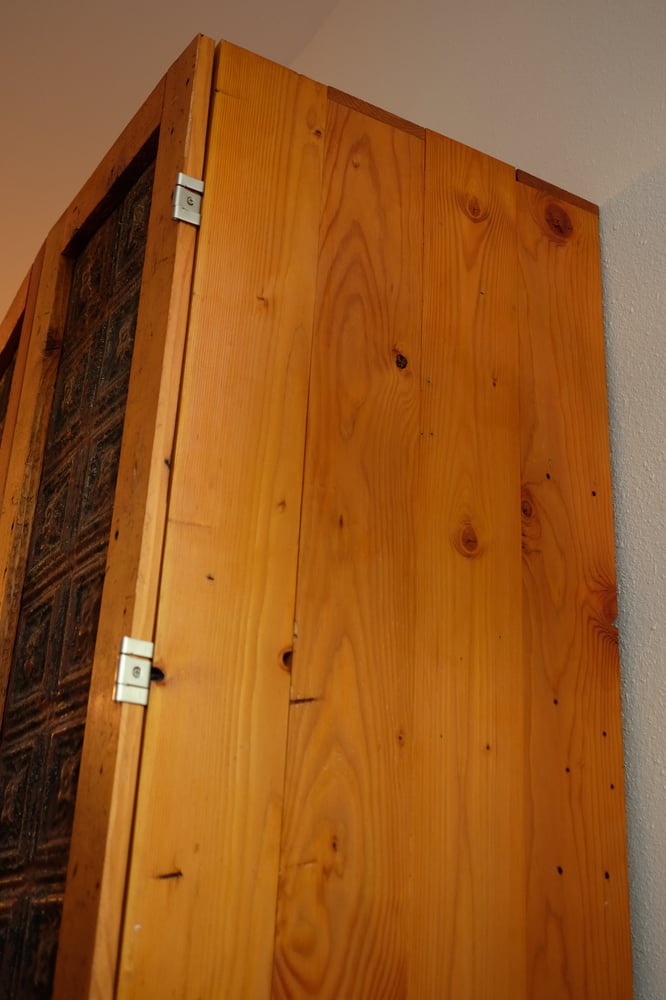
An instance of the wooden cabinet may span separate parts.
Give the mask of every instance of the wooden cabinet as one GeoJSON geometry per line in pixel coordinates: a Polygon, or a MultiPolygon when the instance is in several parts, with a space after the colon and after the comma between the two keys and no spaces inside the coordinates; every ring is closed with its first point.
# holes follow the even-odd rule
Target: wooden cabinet
{"type": "Polygon", "coordinates": [[[51,234],[0,331],[0,396],[6,411],[1,456],[2,672],[7,689],[0,761],[3,794],[1,899],[3,995],[36,996],[77,997],[288,997],[536,1000],[632,996],[613,544],[596,208],[491,158],[222,42],[213,71],[213,43],[197,38],[167,75],[51,234]],[[155,676],[147,709],[112,699],[121,636],[155,640],[155,676]],[[178,171],[205,178],[201,229],[171,219],[171,194],[178,171]]]}

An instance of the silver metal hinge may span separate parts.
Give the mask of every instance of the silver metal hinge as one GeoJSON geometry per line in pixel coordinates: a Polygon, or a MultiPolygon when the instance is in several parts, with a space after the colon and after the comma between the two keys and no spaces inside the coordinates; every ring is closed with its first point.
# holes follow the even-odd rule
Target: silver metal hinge
{"type": "Polygon", "coordinates": [[[199,227],[201,220],[201,206],[204,182],[198,179],[179,172],[177,176],[173,199],[173,219],[187,222],[199,227]]]}
{"type": "Polygon", "coordinates": [[[148,696],[151,678],[152,661],[154,652],[154,644],[149,641],[140,640],[125,636],[121,641],[114,697],[114,701],[132,703],[146,706],[148,702],[148,696]]]}

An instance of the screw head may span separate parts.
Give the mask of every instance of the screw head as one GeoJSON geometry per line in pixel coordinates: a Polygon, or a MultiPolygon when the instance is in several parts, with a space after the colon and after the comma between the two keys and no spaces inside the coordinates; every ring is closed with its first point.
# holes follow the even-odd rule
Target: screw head
{"type": "Polygon", "coordinates": [[[141,675],[141,668],[137,665],[132,668],[132,674],[134,678],[138,679],[141,675]]]}

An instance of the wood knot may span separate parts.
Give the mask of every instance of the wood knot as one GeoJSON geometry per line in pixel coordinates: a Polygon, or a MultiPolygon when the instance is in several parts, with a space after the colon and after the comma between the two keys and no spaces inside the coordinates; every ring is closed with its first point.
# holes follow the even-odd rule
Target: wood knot
{"type": "Polygon", "coordinates": [[[540,536],[540,528],[539,519],[533,498],[527,487],[523,487],[521,493],[521,517],[522,523],[521,528],[522,548],[524,553],[528,554],[532,552],[540,536]]]}
{"type": "Polygon", "coordinates": [[[566,210],[559,204],[555,202],[548,202],[545,208],[545,220],[548,227],[553,234],[560,240],[566,240],[573,234],[573,224],[566,210]]]}
{"type": "Polygon", "coordinates": [[[454,540],[454,546],[459,553],[467,558],[473,558],[479,554],[479,543],[477,534],[473,526],[470,522],[466,521],[461,526],[457,536],[454,540]]]}
{"type": "Polygon", "coordinates": [[[488,208],[483,206],[477,195],[473,194],[465,194],[460,201],[462,209],[469,219],[476,223],[484,221],[488,218],[489,213],[488,208]]]}

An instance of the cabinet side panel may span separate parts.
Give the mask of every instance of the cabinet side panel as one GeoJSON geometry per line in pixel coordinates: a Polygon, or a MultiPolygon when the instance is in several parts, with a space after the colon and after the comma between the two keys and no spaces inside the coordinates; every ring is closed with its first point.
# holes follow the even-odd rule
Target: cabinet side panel
{"type": "Polygon", "coordinates": [[[624,1000],[632,995],[625,831],[613,533],[597,221],[596,214],[561,200],[556,194],[517,183],[520,287],[524,655],[528,677],[527,730],[528,790],[526,824],[528,859],[528,995],[535,1000],[558,1000],[564,996],[624,1000]]]}
{"type": "Polygon", "coordinates": [[[328,111],[315,340],[309,411],[296,621],[297,633],[293,660],[274,992],[276,996],[403,998],[406,991],[409,902],[409,839],[416,570],[415,551],[415,496],[419,433],[424,141],[331,101],[328,111]]]}
{"type": "Polygon", "coordinates": [[[418,532],[419,581],[416,644],[414,836],[414,876],[409,996],[509,1000],[524,998],[524,686],[521,655],[520,477],[514,172],[509,166],[429,132],[426,143],[426,213],[424,273],[423,393],[418,532]]]}
{"type": "Polygon", "coordinates": [[[223,43],[216,78],[200,232],[172,480],[155,654],[166,679],[150,692],[119,981],[120,997],[262,997],[270,992],[289,683],[281,654],[292,642],[298,536],[315,283],[325,104],[325,89],[277,66],[223,43]]]}

